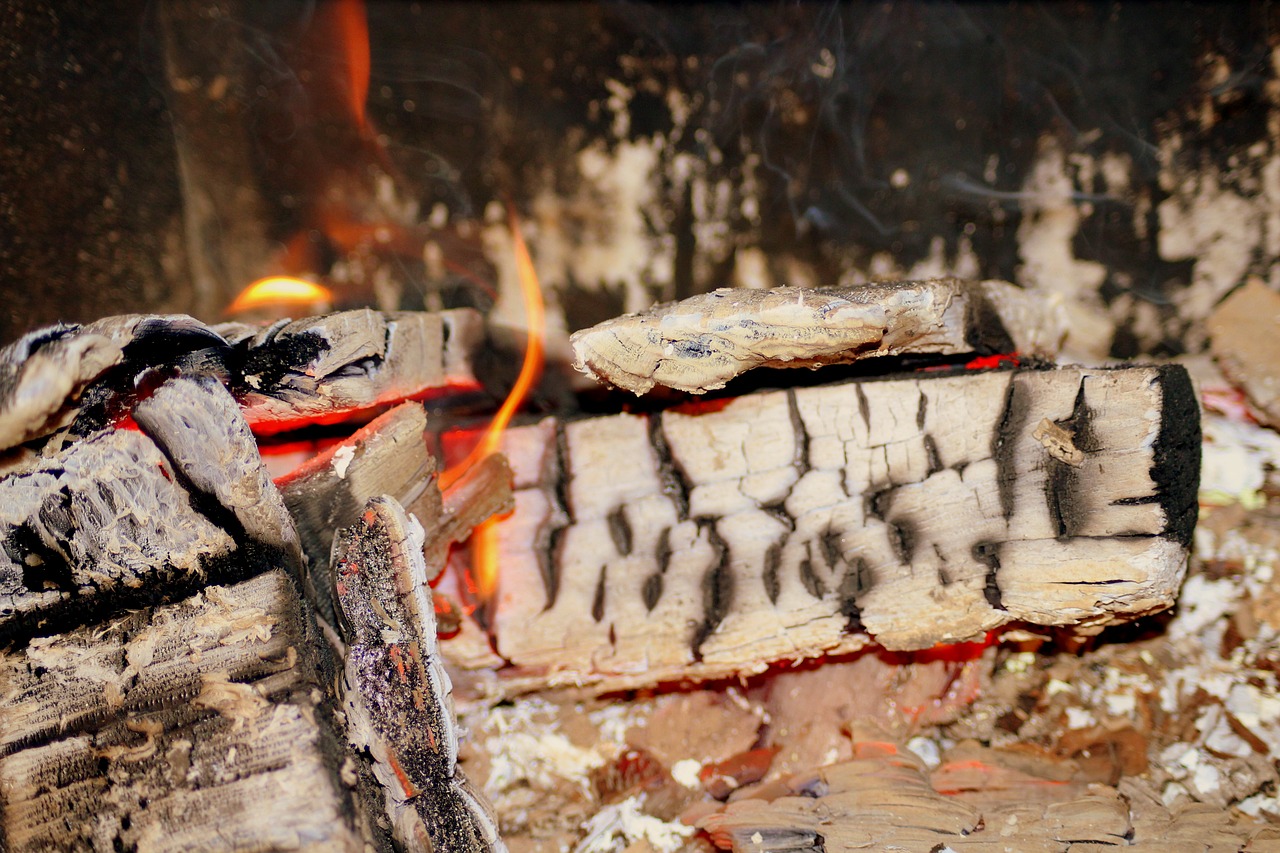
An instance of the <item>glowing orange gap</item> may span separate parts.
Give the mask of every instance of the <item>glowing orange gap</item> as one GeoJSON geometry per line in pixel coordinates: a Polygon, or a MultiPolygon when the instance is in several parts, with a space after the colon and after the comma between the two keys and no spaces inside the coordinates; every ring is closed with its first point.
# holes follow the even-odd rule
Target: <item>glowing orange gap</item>
{"type": "Polygon", "coordinates": [[[244,289],[227,309],[228,314],[236,314],[267,305],[291,304],[306,305],[317,303],[331,304],[333,296],[327,288],[309,281],[285,276],[272,276],[255,281],[244,289]]]}

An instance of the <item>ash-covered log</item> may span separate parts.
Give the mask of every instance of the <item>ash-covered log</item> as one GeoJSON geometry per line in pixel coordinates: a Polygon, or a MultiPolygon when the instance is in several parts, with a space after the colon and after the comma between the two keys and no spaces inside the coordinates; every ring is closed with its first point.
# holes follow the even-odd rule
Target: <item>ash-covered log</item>
{"type": "Polygon", "coordinates": [[[163,383],[132,412],[141,430],[106,428],[56,448],[52,443],[24,466],[0,480],[0,637],[6,638],[73,624],[90,611],[100,618],[126,607],[153,603],[184,594],[209,581],[239,580],[276,565],[300,574],[301,554],[295,528],[258,455],[256,442],[232,396],[215,378],[178,376],[163,383]]]}
{"type": "Polygon", "coordinates": [[[291,321],[282,321],[267,328],[230,323],[214,327],[230,344],[231,387],[246,410],[246,417],[261,435],[307,424],[340,419],[354,411],[476,385],[470,357],[485,335],[479,314],[465,309],[441,312],[406,312],[384,313],[363,309],[291,321]]]}
{"type": "Polygon", "coordinates": [[[320,656],[325,648],[291,581],[282,571],[273,571],[232,586],[211,586],[179,603],[152,608],[29,643],[25,648],[0,655],[0,846],[12,850],[158,850],[299,849],[360,851],[378,835],[353,800],[347,752],[323,693],[329,680],[320,656]]]}
{"type": "Polygon", "coordinates": [[[604,690],[760,672],[772,662],[857,650],[873,641],[899,651],[976,639],[1011,622],[1089,632],[1169,607],[1180,584],[1195,520],[1199,461],[1198,405],[1185,369],[1165,366],[1110,369],[1011,370],[850,382],[760,393],[657,413],[543,422],[510,430],[502,442],[516,475],[516,512],[498,525],[500,580],[491,623],[497,653],[512,664],[498,678],[498,692],[554,685],[588,685],[604,690]]]}
{"type": "MultiPolygon", "coordinates": [[[[500,853],[505,850],[489,805],[469,784],[458,765],[458,738],[453,714],[452,685],[438,651],[436,624],[427,575],[438,573],[439,565],[428,567],[422,555],[427,533],[394,500],[384,497],[371,500],[356,525],[339,531],[334,550],[334,577],[347,645],[345,676],[345,712],[348,738],[381,787],[396,844],[405,850],[447,853],[500,853]]],[[[438,515],[427,522],[434,528],[442,521],[438,515]]]]}
{"type": "Polygon", "coordinates": [[[1045,355],[1055,352],[1061,335],[1041,301],[1016,286],[1000,281],[968,282],[957,278],[817,288],[784,287],[768,290],[722,289],[655,307],[646,312],[622,316],[573,334],[574,367],[599,380],[641,395],[658,385],[697,394],[723,387],[732,378],[755,367],[810,367],[907,354],[955,355],[964,353],[1045,355]]]}
{"type": "Polygon", "coordinates": [[[36,331],[0,350],[0,452],[67,428],[80,437],[120,422],[156,383],[179,373],[216,377],[232,391],[257,433],[265,434],[308,423],[343,420],[382,405],[476,387],[471,358],[484,336],[482,320],[475,311],[381,313],[365,309],[279,323],[266,328],[233,323],[210,327],[184,315],[109,317],[84,326],[63,325],[36,331]]]}

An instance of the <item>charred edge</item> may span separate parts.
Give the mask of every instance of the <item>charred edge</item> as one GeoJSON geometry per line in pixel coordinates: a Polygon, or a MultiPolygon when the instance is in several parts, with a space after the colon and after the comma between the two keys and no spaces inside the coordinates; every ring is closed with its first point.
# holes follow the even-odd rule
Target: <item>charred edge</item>
{"type": "Polygon", "coordinates": [[[998,581],[998,573],[1000,568],[999,553],[1000,543],[987,541],[975,543],[972,547],[971,552],[973,559],[987,567],[986,581],[984,589],[984,594],[987,601],[994,609],[1001,611],[1006,610],[1002,600],[1002,593],[998,581]]]}
{"type": "Polygon", "coordinates": [[[795,438],[794,465],[797,473],[797,479],[809,471],[811,466],[810,459],[810,443],[806,428],[798,407],[798,402],[793,388],[786,388],[786,397],[789,415],[795,438]]]}
{"type": "Polygon", "coordinates": [[[969,290],[966,305],[966,321],[965,336],[966,342],[976,352],[983,354],[1008,353],[1016,350],[1016,345],[995,307],[979,286],[972,286],[969,290]]]}
{"type": "Polygon", "coordinates": [[[648,611],[652,611],[660,599],[663,591],[663,578],[668,568],[672,554],[670,539],[671,532],[670,528],[664,528],[661,533],[657,542],[655,558],[658,566],[658,571],[646,579],[641,587],[642,599],[648,611]]]}
{"type": "Polygon", "coordinates": [[[548,529],[545,534],[545,547],[538,548],[538,565],[546,593],[546,603],[543,610],[548,611],[555,605],[559,590],[561,573],[560,568],[563,562],[563,554],[565,546],[564,535],[567,529],[567,525],[548,529]]]}
{"type": "Polygon", "coordinates": [[[927,476],[931,476],[936,473],[940,472],[944,467],[941,461],[939,452],[935,441],[931,434],[926,433],[923,437],[923,444],[927,459],[927,476]]]}
{"type": "Polygon", "coordinates": [[[885,521],[892,502],[894,487],[890,486],[880,489],[869,489],[864,494],[864,517],[885,521]]]}
{"type": "Polygon", "coordinates": [[[799,571],[800,578],[804,587],[815,599],[822,599],[826,593],[825,586],[815,572],[813,566],[812,547],[812,540],[805,543],[806,555],[800,562],[799,571]]]}
{"type": "Polygon", "coordinates": [[[1092,426],[1093,411],[1087,406],[1085,385],[1086,377],[1082,377],[1080,382],[1070,418],[1056,424],[1072,434],[1072,442],[1078,450],[1086,453],[1098,450],[1098,441],[1092,426]]]}
{"type": "Polygon", "coordinates": [[[779,570],[781,565],[782,541],[778,541],[771,544],[766,551],[764,568],[762,575],[762,582],[770,602],[776,605],[780,594],[779,570]]]}
{"type": "MultiPolygon", "coordinates": [[[[539,572],[546,592],[546,603],[543,611],[549,610],[554,606],[559,592],[564,544],[564,534],[573,519],[568,497],[570,475],[567,436],[562,422],[556,421],[555,426],[555,452],[547,464],[549,470],[544,472],[544,480],[554,484],[552,492],[557,508],[569,522],[559,526],[549,526],[541,532],[537,556],[539,572]]],[[[553,519],[558,516],[554,507],[550,513],[553,519]]]]}
{"type": "Polygon", "coordinates": [[[869,436],[871,429],[871,420],[869,404],[861,383],[854,382],[853,385],[858,405],[859,413],[869,436]]]}
{"type": "Polygon", "coordinates": [[[927,414],[928,399],[922,388],[918,390],[918,403],[916,417],[916,425],[918,429],[923,431],[926,420],[927,414]]]}
{"type": "Polygon", "coordinates": [[[910,565],[914,554],[916,543],[916,536],[914,528],[910,523],[903,519],[898,519],[888,523],[888,529],[889,543],[901,563],[905,565],[910,565]]]}
{"type": "Polygon", "coordinates": [[[947,560],[939,545],[934,542],[933,549],[939,561],[939,566],[937,572],[938,579],[941,586],[945,587],[950,586],[954,579],[947,567],[947,560]]]}
{"type": "Polygon", "coordinates": [[[844,558],[842,543],[842,537],[840,532],[828,526],[819,538],[822,553],[828,567],[833,572],[844,558]]]}
{"type": "Polygon", "coordinates": [[[605,602],[607,582],[607,565],[601,566],[595,591],[591,610],[591,614],[595,622],[599,623],[603,620],[605,613],[605,602]]]}
{"type": "MultiPolygon", "coordinates": [[[[61,551],[47,544],[29,520],[14,526],[0,545],[14,564],[21,567],[23,588],[33,592],[41,592],[51,588],[64,592],[74,592],[76,587],[70,563],[61,551]]],[[[37,512],[44,527],[57,531],[56,541],[65,541],[72,534],[69,514],[71,499],[69,490],[65,487],[56,493],[49,495],[37,512]],[[66,516],[66,521],[60,524],[51,516],[66,516]]]]}
{"type": "Polygon", "coordinates": [[[623,505],[608,514],[607,521],[611,537],[615,547],[620,555],[627,556],[631,554],[633,545],[633,532],[626,515],[626,509],[623,505]]]}
{"type": "Polygon", "coordinates": [[[682,521],[689,518],[689,497],[693,487],[673,455],[662,428],[662,413],[656,413],[649,416],[647,424],[650,444],[654,450],[658,461],[659,477],[663,493],[669,497],[675,505],[678,519],[682,521]]]}
{"type": "Polygon", "coordinates": [[[1017,439],[1024,427],[1030,412],[1030,403],[1027,394],[1018,381],[1019,373],[1015,371],[1010,374],[1002,412],[992,442],[991,452],[997,466],[997,485],[1003,518],[1007,521],[1012,517],[1014,510],[1014,487],[1017,476],[1017,469],[1015,456],[1017,439]]]}
{"type": "MultiPolygon", "coordinates": [[[[1051,458],[1046,461],[1045,497],[1047,509],[1059,539],[1071,538],[1080,528],[1084,505],[1080,492],[1082,485],[1078,469],[1057,459],[1051,458]]],[[[1091,425],[1092,413],[1086,402],[1085,377],[1081,377],[1071,416],[1065,421],[1057,422],[1058,426],[1069,432],[1076,447],[1083,452],[1091,452],[1097,450],[1097,440],[1091,425]]]]}
{"type": "Polygon", "coordinates": [[[1197,519],[1201,445],[1202,440],[1199,407],[1195,392],[1186,369],[1179,365],[1163,365],[1156,368],[1157,374],[1154,382],[1159,388],[1161,396],[1159,431],[1153,445],[1153,459],[1150,475],[1166,521],[1163,536],[1185,547],[1189,546],[1197,519]]]}
{"type": "Polygon", "coordinates": [[[728,546],[712,525],[706,525],[709,540],[717,552],[716,564],[705,574],[702,583],[704,619],[697,628],[693,637],[692,648],[694,659],[700,663],[702,659],[701,648],[704,643],[728,614],[733,597],[734,581],[730,565],[730,555],[728,546]]]}
{"type": "Polygon", "coordinates": [[[865,560],[859,556],[847,565],[838,590],[841,614],[846,618],[846,632],[851,633],[865,633],[866,629],[861,619],[861,609],[859,603],[861,596],[872,587],[871,572],[865,560]]]}
{"type": "Polygon", "coordinates": [[[255,347],[252,336],[241,342],[226,356],[233,390],[239,393],[254,391],[269,394],[279,388],[285,377],[291,373],[300,373],[329,350],[331,344],[317,331],[306,331],[285,336],[275,336],[255,347]]]}

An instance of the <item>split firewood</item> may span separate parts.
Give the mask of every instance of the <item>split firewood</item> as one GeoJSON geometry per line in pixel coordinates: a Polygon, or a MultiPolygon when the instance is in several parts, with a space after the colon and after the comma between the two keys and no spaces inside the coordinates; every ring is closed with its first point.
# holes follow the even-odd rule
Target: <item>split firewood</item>
{"type": "Polygon", "coordinates": [[[325,648],[289,577],[274,570],[230,587],[212,586],[179,603],[137,611],[110,621],[31,641],[25,648],[0,655],[0,847],[13,851],[146,849],[157,850],[297,849],[359,851],[378,835],[351,798],[351,765],[321,692],[328,680],[316,654],[325,648]]]}
{"type": "Polygon", "coordinates": [[[456,386],[473,387],[477,384],[471,366],[471,355],[483,338],[483,325],[478,313],[464,309],[436,313],[418,312],[381,313],[366,308],[294,321],[282,321],[266,329],[242,324],[225,324],[214,327],[233,346],[231,387],[246,409],[246,416],[259,433],[278,431],[307,423],[331,421],[377,405],[418,398],[456,386]]]}
{"type": "Polygon", "coordinates": [[[33,332],[0,350],[0,450],[5,450],[32,439],[42,437],[70,424],[79,413],[81,399],[92,383],[126,361],[134,362],[133,373],[164,360],[173,365],[179,352],[191,352],[224,345],[220,339],[197,321],[184,315],[123,315],[104,319],[82,326],[61,324],[33,332]]]}
{"type": "Polygon", "coordinates": [[[453,714],[452,685],[438,652],[435,618],[423,554],[425,532],[392,498],[371,499],[357,524],[339,531],[334,549],[334,574],[347,648],[345,674],[348,739],[359,754],[372,760],[372,772],[382,787],[395,841],[405,850],[474,853],[505,850],[489,806],[467,781],[458,764],[458,738],[453,714]]]}
{"type": "Polygon", "coordinates": [[[258,433],[270,433],[308,422],[341,420],[376,406],[410,398],[420,398],[477,385],[470,361],[485,332],[479,314],[463,309],[436,313],[352,311],[295,321],[283,321],[267,328],[234,323],[210,328],[189,317],[129,315],[107,318],[82,326],[56,326],[34,332],[0,350],[0,452],[72,425],[75,433],[83,436],[116,422],[128,412],[152,383],[138,380],[145,375],[161,378],[175,373],[215,376],[232,390],[258,433]]]}
{"type": "Polygon", "coordinates": [[[762,393],[659,413],[542,422],[509,430],[501,443],[515,471],[516,511],[497,525],[500,577],[491,620],[495,649],[513,665],[499,674],[498,692],[558,685],[589,685],[604,690],[761,672],[772,662],[857,650],[873,640],[892,650],[913,650],[977,639],[1004,625],[1065,626],[1087,633],[1169,607],[1180,585],[1196,516],[1199,463],[1199,407],[1184,368],[1166,366],[1107,369],[1016,370],[851,382],[762,393]]]}
{"type": "Polygon", "coordinates": [[[694,394],[721,388],[732,378],[756,366],[803,367],[849,363],[866,358],[907,354],[1009,353],[1051,354],[1058,344],[1046,313],[1035,298],[1014,286],[1000,281],[970,282],[952,279],[808,289],[785,287],[769,290],[722,289],[608,321],[573,334],[574,367],[599,380],[642,395],[658,384],[694,394]]]}
{"type": "Polygon", "coordinates": [[[107,430],[66,446],[60,452],[38,460],[29,470],[0,480],[0,610],[0,637],[30,631],[47,622],[68,619],[71,611],[98,606],[105,596],[145,602],[163,587],[188,588],[206,573],[218,575],[240,548],[230,534],[203,513],[180,483],[173,465],[147,436],[135,431],[107,430]]]}
{"type": "Polygon", "coordinates": [[[509,511],[512,507],[509,469],[502,455],[489,456],[458,480],[443,500],[436,484],[437,466],[425,443],[426,415],[421,405],[408,403],[391,410],[278,481],[286,504],[297,524],[306,552],[321,614],[333,621],[335,602],[328,565],[335,531],[356,519],[369,498],[389,494],[409,512],[425,522],[435,520],[424,548],[425,563],[436,571],[443,568],[449,543],[466,538],[473,527],[492,515],[509,511]]]}
{"type": "Polygon", "coordinates": [[[77,441],[49,447],[27,467],[0,479],[0,536],[6,544],[0,555],[0,638],[29,631],[90,607],[103,613],[186,593],[207,580],[237,580],[268,566],[283,566],[298,575],[303,563],[296,531],[282,500],[263,467],[254,438],[231,394],[213,377],[180,375],[161,384],[132,411],[140,431],[107,428],[77,441]]]}
{"type": "Polygon", "coordinates": [[[298,535],[283,500],[263,466],[253,434],[229,391],[217,380],[209,376],[179,377],[164,382],[132,410],[133,419],[167,456],[180,478],[198,495],[210,497],[230,516],[222,519],[224,528],[243,530],[248,540],[278,553],[296,573],[301,570],[302,554],[298,535]]]}

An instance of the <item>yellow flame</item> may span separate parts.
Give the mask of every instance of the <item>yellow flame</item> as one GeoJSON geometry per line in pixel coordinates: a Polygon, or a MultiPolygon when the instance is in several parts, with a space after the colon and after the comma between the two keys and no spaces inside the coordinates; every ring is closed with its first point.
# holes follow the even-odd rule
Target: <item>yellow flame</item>
{"type": "Polygon", "coordinates": [[[265,306],[286,304],[309,305],[320,303],[327,307],[332,301],[332,293],[327,288],[306,280],[283,276],[272,276],[255,281],[244,289],[227,309],[227,314],[237,314],[265,306]]]}
{"type": "MultiPolygon", "coordinates": [[[[440,488],[447,488],[480,459],[498,451],[502,434],[517,410],[539,379],[544,362],[545,307],[538,278],[527,246],[521,234],[514,210],[509,208],[509,219],[518,278],[527,320],[528,334],[524,358],[518,377],[481,439],[464,460],[444,470],[440,478],[440,488]]],[[[491,601],[497,585],[498,565],[496,519],[489,519],[474,529],[471,538],[471,562],[477,597],[482,604],[491,601]]]]}

